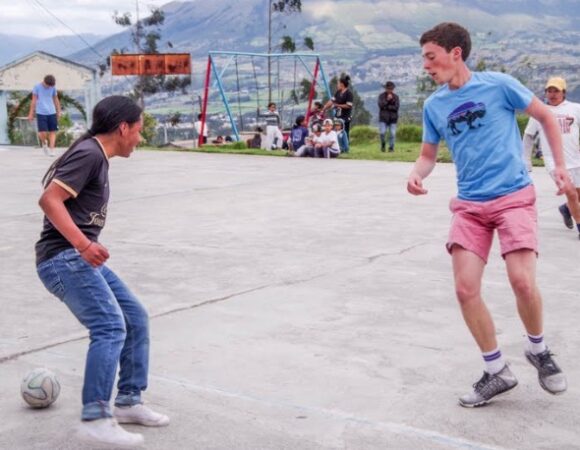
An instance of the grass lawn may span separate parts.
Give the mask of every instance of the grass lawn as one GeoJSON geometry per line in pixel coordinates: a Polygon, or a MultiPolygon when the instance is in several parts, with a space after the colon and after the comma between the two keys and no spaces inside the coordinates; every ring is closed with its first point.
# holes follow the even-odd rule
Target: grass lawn
{"type": "MultiPolygon", "coordinates": [[[[414,142],[397,142],[395,146],[395,152],[380,152],[380,145],[378,141],[374,141],[351,145],[350,153],[340,155],[340,159],[367,160],[399,161],[406,162],[414,162],[419,155],[420,149],[420,143],[414,142]]],[[[218,146],[210,145],[206,145],[202,148],[190,149],[163,148],[162,150],[179,151],[186,151],[208,153],[257,155],[285,157],[288,152],[279,150],[269,151],[257,149],[239,148],[239,143],[218,146]]],[[[452,162],[451,156],[446,146],[442,143],[439,150],[437,162],[452,162]]],[[[533,166],[543,166],[543,160],[533,158],[533,166]]]]}

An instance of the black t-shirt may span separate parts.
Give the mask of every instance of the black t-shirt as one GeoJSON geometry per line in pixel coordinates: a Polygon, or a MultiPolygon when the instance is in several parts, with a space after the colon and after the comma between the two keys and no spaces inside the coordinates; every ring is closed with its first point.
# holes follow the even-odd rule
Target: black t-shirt
{"type": "Polygon", "coordinates": [[[338,104],[346,104],[352,106],[347,109],[340,108],[336,108],[336,117],[347,121],[351,119],[353,102],[353,96],[352,92],[348,89],[341,93],[338,89],[332,98],[332,101],[338,104]]]}
{"type": "MultiPolygon", "coordinates": [[[[73,221],[86,236],[92,241],[98,241],[98,237],[105,224],[109,194],[108,170],[109,164],[104,150],[95,138],[91,138],[80,143],[59,163],[51,182],[57,184],[72,195],[64,204],[73,221]]],[[[45,216],[41,236],[35,247],[37,264],[49,259],[62,251],[72,247],[71,243],[59,232],[45,216]]]]}

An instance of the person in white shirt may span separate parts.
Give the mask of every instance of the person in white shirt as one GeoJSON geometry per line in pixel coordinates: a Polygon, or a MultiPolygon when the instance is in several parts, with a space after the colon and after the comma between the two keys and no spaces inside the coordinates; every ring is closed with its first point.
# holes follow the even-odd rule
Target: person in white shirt
{"type": "MultiPolygon", "coordinates": [[[[194,122],[194,127],[198,137],[201,135],[202,121],[202,114],[198,114],[197,119],[198,120],[194,122]]],[[[207,121],[206,121],[203,132],[203,138],[202,140],[203,144],[206,144],[208,139],[208,125],[207,121]]]]}
{"type": "Polygon", "coordinates": [[[332,119],[325,119],[323,123],[323,132],[318,136],[314,138],[315,148],[315,157],[332,158],[338,157],[340,153],[340,149],[336,132],[333,129],[334,125],[332,119]]]}
{"type": "MultiPolygon", "coordinates": [[[[573,229],[575,220],[580,239],[580,116],[580,104],[566,100],[566,81],[559,77],[551,77],[545,87],[545,93],[547,104],[557,120],[561,134],[566,168],[575,188],[566,192],[567,202],[559,207],[559,211],[567,228],[573,229]]],[[[533,146],[533,137],[538,133],[540,141],[541,148],[546,150],[550,148],[544,132],[540,125],[534,118],[530,118],[525,130],[523,139],[524,143],[524,156],[530,154],[533,146]]],[[[552,176],[555,167],[551,152],[544,151],[544,163],[547,170],[552,176]]]]}

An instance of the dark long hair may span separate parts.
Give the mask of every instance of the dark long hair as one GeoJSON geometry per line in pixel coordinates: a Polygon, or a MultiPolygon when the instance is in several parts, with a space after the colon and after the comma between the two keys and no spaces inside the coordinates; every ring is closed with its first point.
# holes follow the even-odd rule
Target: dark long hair
{"type": "Polygon", "coordinates": [[[351,80],[350,76],[346,74],[342,74],[340,78],[339,77],[339,82],[341,83],[348,89],[350,85],[351,80]]]}
{"type": "Polygon", "coordinates": [[[98,102],[93,110],[93,122],[91,128],[85,133],[72,143],[70,147],[56,160],[51,165],[45,174],[42,179],[42,183],[45,188],[51,182],[56,170],[68,155],[82,142],[99,134],[107,134],[117,130],[121,123],[125,122],[131,125],[139,121],[143,110],[130,98],[123,96],[114,95],[105,98],[98,102]]]}

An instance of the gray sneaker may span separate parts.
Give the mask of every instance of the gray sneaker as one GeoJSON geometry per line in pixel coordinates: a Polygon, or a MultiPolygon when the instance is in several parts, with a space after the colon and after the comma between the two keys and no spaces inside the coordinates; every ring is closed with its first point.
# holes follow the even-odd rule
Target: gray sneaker
{"type": "Polygon", "coordinates": [[[545,351],[539,354],[535,355],[529,351],[525,351],[525,355],[528,360],[538,371],[538,379],[540,384],[543,389],[552,394],[561,394],[567,390],[567,381],[565,376],[552,357],[553,355],[547,348],[545,351]]]}
{"type": "Polygon", "coordinates": [[[564,205],[559,206],[558,210],[562,216],[565,226],[570,229],[573,229],[574,225],[574,222],[567,204],[562,204],[564,205]]]}
{"type": "Polygon", "coordinates": [[[464,407],[477,407],[482,406],[490,402],[492,398],[499,396],[508,392],[517,386],[518,382],[507,365],[498,373],[493,375],[485,372],[480,380],[473,385],[474,391],[459,398],[459,404],[464,407]]]}

